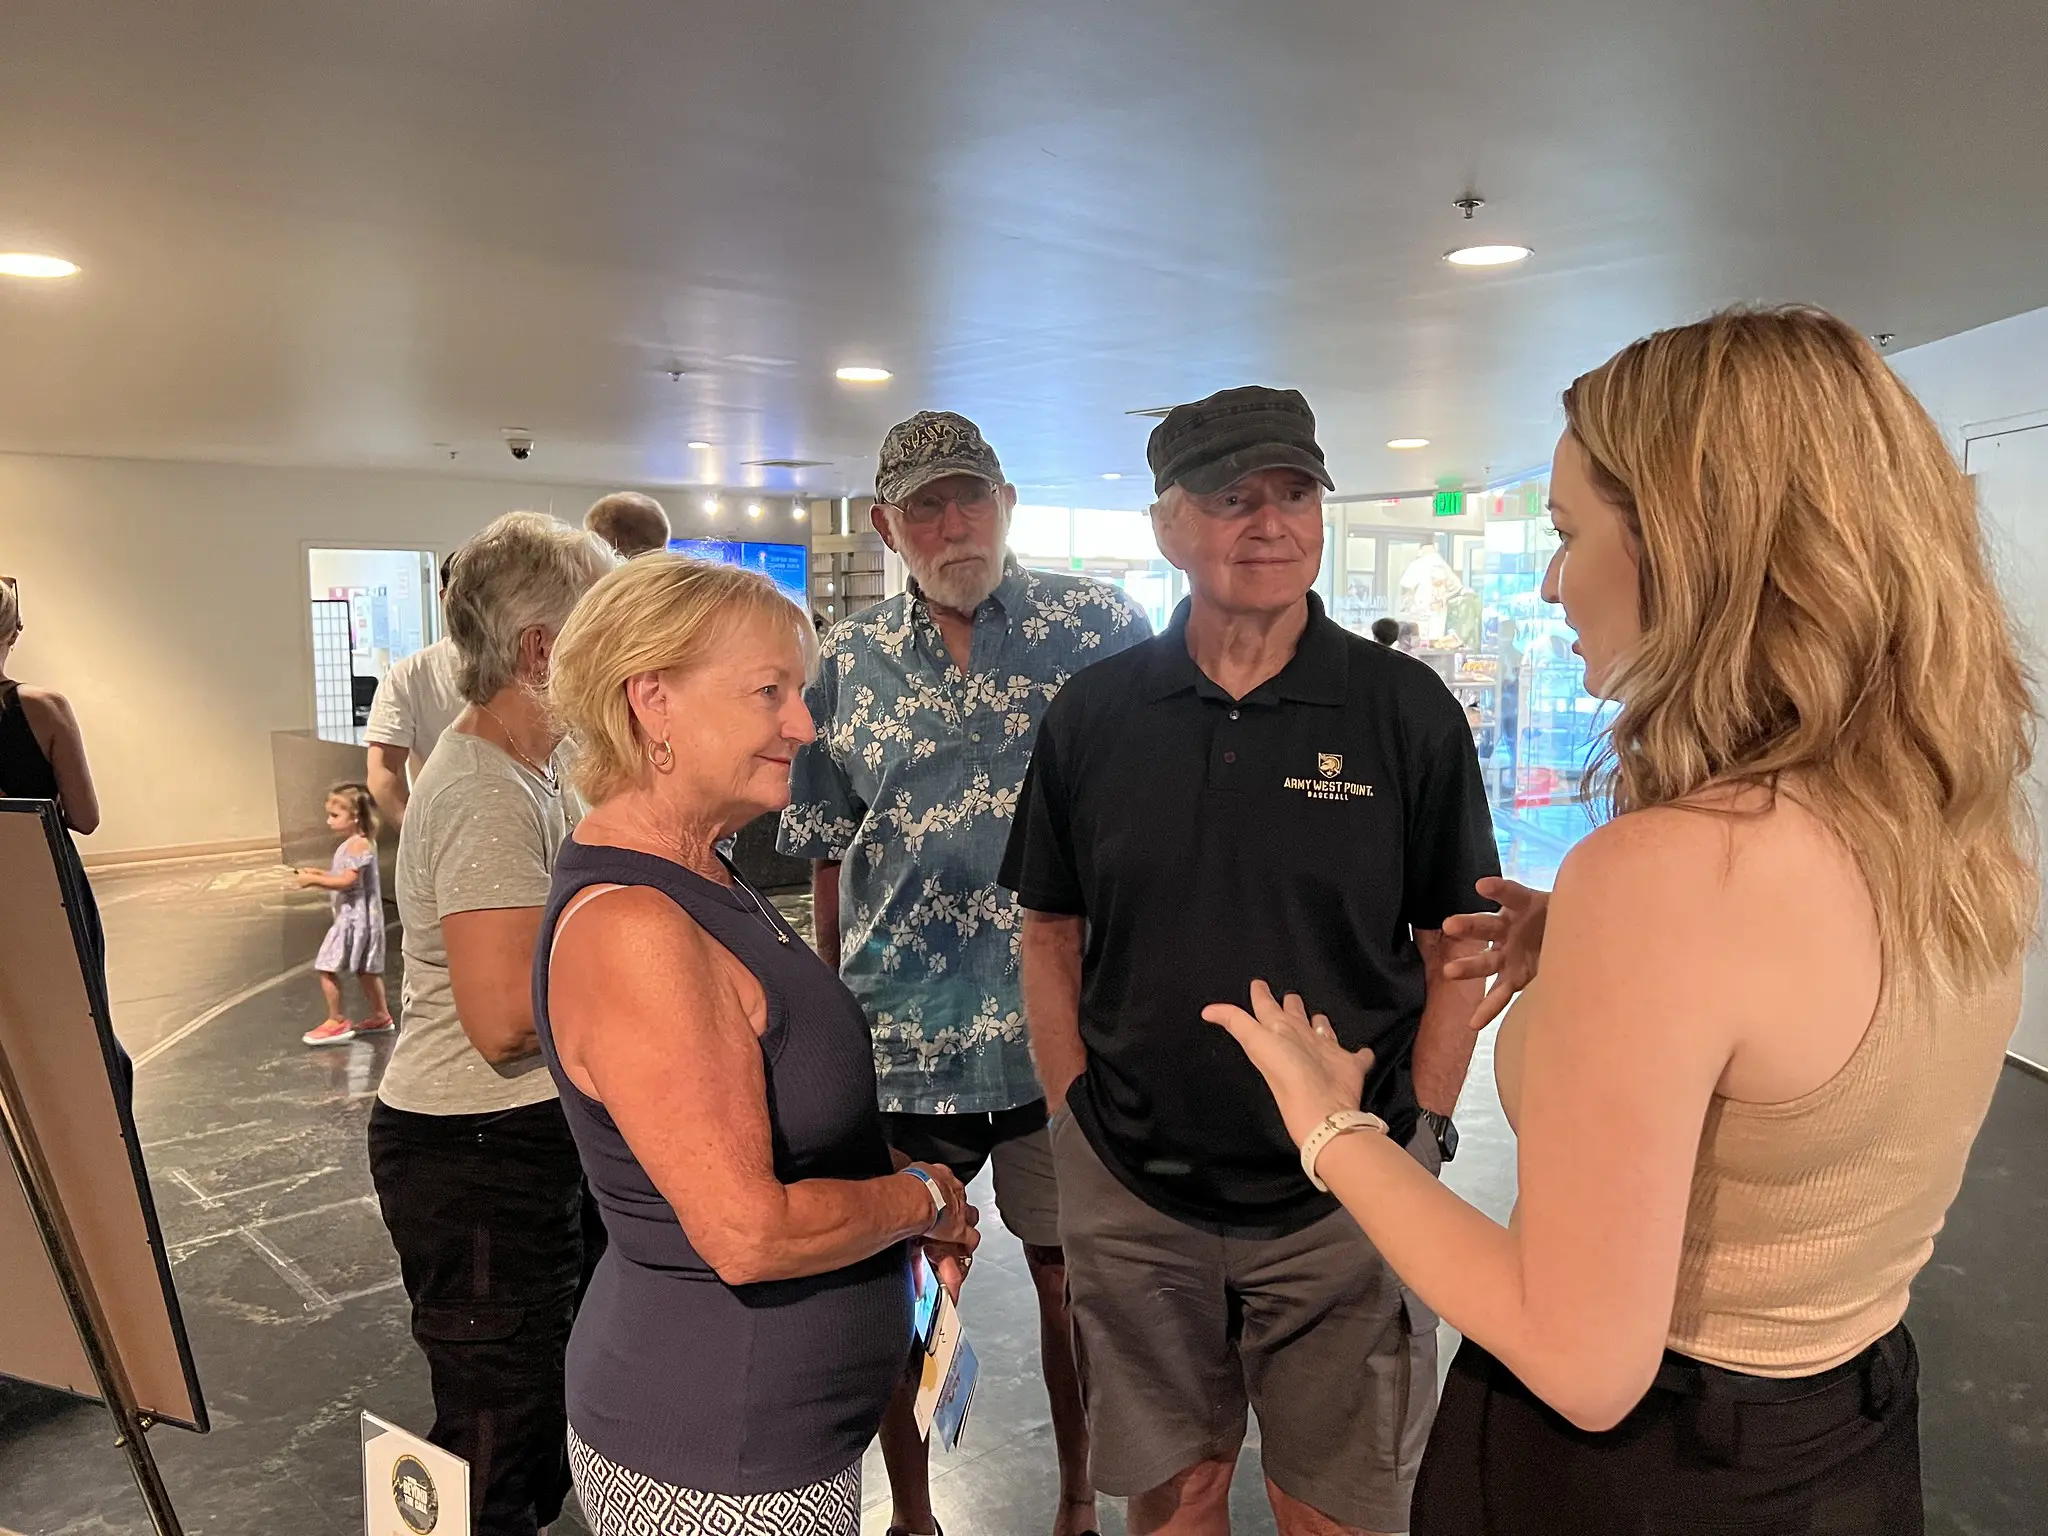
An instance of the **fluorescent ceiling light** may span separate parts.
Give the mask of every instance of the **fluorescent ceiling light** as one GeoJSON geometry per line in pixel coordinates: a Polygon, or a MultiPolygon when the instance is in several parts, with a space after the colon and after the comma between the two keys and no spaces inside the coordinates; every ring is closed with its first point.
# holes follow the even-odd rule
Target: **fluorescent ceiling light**
{"type": "Polygon", "coordinates": [[[1386,448],[1399,451],[1420,449],[1430,445],[1430,440],[1423,437],[1398,437],[1387,441],[1386,448]]]}
{"type": "Polygon", "coordinates": [[[840,381],[854,383],[879,383],[889,381],[893,376],[889,370],[873,366],[857,365],[838,367],[835,375],[840,381]]]}
{"type": "Polygon", "coordinates": [[[687,447],[693,450],[705,450],[710,449],[712,445],[708,442],[700,440],[692,440],[688,442],[687,447]]]}
{"type": "Polygon", "coordinates": [[[45,254],[10,252],[0,254],[0,276],[47,279],[68,277],[76,274],[80,269],[76,264],[62,258],[45,254]]]}
{"type": "Polygon", "coordinates": [[[1107,472],[1100,477],[1106,481],[1120,481],[1124,476],[1119,472],[1107,472]]]}
{"type": "Polygon", "coordinates": [[[1447,253],[1443,259],[1454,265],[1466,267],[1489,267],[1511,265],[1527,259],[1533,254],[1531,247],[1509,244],[1467,246],[1447,253]]]}

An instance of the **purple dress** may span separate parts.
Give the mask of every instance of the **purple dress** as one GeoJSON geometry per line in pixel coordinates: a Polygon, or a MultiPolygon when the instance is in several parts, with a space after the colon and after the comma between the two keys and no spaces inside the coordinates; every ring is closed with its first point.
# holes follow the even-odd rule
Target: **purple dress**
{"type": "Polygon", "coordinates": [[[359,876],[353,888],[330,892],[334,920],[316,956],[315,969],[331,973],[382,974],[385,960],[385,937],[379,869],[374,845],[359,853],[351,853],[346,841],[335,852],[329,872],[336,875],[353,869],[359,876]]]}

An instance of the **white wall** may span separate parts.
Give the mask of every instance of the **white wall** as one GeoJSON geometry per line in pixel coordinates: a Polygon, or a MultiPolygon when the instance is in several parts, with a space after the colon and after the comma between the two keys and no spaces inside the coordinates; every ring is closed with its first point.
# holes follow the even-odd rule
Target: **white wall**
{"type": "MultiPolygon", "coordinates": [[[[17,677],[69,694],[81,719],[105,811],[102,828],[82,845],[90,858],[122,851],[277,837],[269,732],[312,725],[305,548],[324,543],[447,551],[501,512],[526,506],[577,520],[601,488],[469,480],[382,472],[315,471],[0,454],[0,571],[19,577],[26,629],[9,670],[17,677]]],[[[694,531],[691,518],[676,516],[679,531],[694,531]]]]}
{"type": "MultiPolygon", "coordinates": [[[[2037,678],[2048,685],[2048,525],[2048,307],[1896,355],[1893,366],[1935,417],[1976,479],[1986,529],[2012,611],[2027,637],[2037,678]]],[[[2048,1065],[2048,953],[2038,948],[2029,960],[2025,1004],[2012,1049],[2034,1063],[2048,1065]]],[[[2033,786],[2036,807],[2048,827],[2048,762],[2037,762],[2033,786]]]]}

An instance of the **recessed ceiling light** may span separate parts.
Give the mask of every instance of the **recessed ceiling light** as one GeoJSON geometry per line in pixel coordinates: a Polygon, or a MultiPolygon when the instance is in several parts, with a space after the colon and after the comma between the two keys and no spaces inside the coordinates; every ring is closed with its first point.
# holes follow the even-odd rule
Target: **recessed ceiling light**
{"type": "Polygon", "coordinates": [[[881,383],[890,380],[893,376],[889,370],[878,367],[861,365],[851,365],[838,368],[835,375],[840,381],[852,383],[881,383]]]}
{"type": "Polygon", "coordinates": [[[692,440],[688,442],[687,447],[693,450],[707,450],[712,446],[709,442],[701,440],[692,440]]]}
{"type": "Polygon", "coordinates": [[[807,517],[807,512],[804,506],[799,502],[792,505],[791,514],[793,519],[801,521],[807,517]]]}
{"type": "Polygon", "coordinates": [[[1489,267],[1511,265],[1527,259],[1534,253],[1529,247],[1511,244],[1487,244],[1460,248],[1447,253],[1443,259],[1454,265],[1466,267],[1489,267]]]}
{"type": "Polygon", "coordinates": [[[701,504],[704,514],[711,516],[716,516],[720,509],[720,503],[716,497],[706,497],[701,504]]]}
{"type": "Polygon", "coordinates": [[[0,253],[0,276],[47,279],[68,277],[76,274],[80,269],[76,264],[59,257],[43,254],[16,252],[0,253]]]}
{"type": "Polygon", "coordinates": [[[1124,476],[1119,472],[1106,472],[1100,477],[1106,481],[1120,481],[1124,476]]]}
{"type": "Polygon", "coordinates": [[[1393,450],[1411,450],[1423,448],[1430,445],[1430,440],[1423,437],[1398,437],[1387,441],[1386,446],[1393,450]]]}
{"type": "Polygon", "coordinates": [[[749,504],[747,511],[747,515],[751,518],[758,518],[762,516],[762,508],[759,503],[749,504]]]}

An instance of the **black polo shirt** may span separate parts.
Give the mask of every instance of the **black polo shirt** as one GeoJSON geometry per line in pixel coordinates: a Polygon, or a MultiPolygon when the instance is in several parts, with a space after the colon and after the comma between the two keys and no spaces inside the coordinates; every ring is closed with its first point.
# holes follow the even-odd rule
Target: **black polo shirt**
{"type": "Polygon", "coordinates": [[[1486,909],[1473,886],[1500,868],[1480,769],[1465,712],[1426,663],[1342,630],[1310,593],[1308,623],[1294,657],[1278,676],[1236,701],[1198,669],[1185,647],[1186,603],[1164,634],[1085,669],[1068,682],[1045,714],[1000,876],[1029,911],[1087,916],[1080,1022],[1089,1065],[1068,1099],[1077,1123],[1110,1169],[1154,1208],[1211,1231],[1270,1237],[1301,1229],[1336,1207],[1307,1182],[1270,1093],[1231,1036],[1199,1017],[1215,1001],[1246,1003],[1256,977],[1328,1014],[1342,1042],[1377,1053],[1363,1100],[1406,1139],[1417,1120],[1410,1061],[1425,996],[1425,970],[1412,931],[1438,929],[1449,914],[1486,909]]]}

